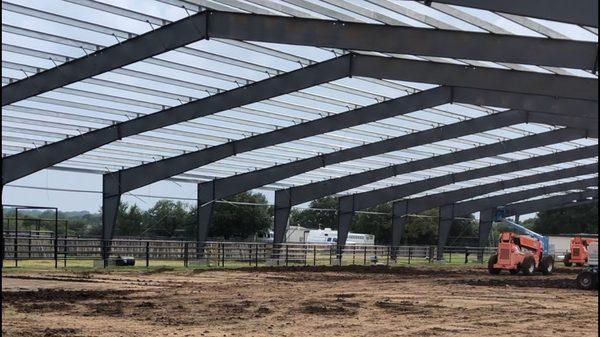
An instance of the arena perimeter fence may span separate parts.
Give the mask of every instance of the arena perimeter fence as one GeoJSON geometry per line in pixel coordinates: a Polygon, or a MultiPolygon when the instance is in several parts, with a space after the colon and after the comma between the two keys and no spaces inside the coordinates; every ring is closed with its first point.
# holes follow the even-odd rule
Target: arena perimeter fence
{"type": "MultiPolygon", "coordinates": [[[[102,244],[110,245],[110,260],[114,261],[118,257],[133,257],[136,261],[136,265],[148,266],[153,262],[177,262],[187,267],[196,265],[226,267],[261,266],[310,266],[333,265],[373,265],[420,264],[436,262],[437,250],[436,246],[404,246],[394,247],[382,245],[362,245],[348,244],[341,252],[336,245],[318,244],[287,243],[273,247],[273,244],[260,242],[206,242],[204,246],[198,250],[194,241],[157,240],[124,240],[118,239],[107,242],[94,238],[15,236],[5,235],[3,245],[3,266],[18,266],[20,261],[32,261],[47,260],[54,261],[54,267],[67,266],[69,261],[97,261],[102,259],[102,244]]],[[[444,249],[444,261],[448,263],[484,263],[495,251],[495,247],[463,247],[449,246],[444,249]]]]}

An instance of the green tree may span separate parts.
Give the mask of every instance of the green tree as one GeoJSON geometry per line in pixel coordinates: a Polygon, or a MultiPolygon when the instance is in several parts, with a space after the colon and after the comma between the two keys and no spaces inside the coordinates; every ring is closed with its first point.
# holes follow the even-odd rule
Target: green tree
{"type": "Polygon", "coordinates": [[[437,243],[438,213],[438,209],[430,209],[413,216],[407,216],[405,224],[405,229],[404,234],[401,240],[402,244],[411,245],[432,245],[437,243]]]}
{"type": "Polygon", "coordinates": [[[375,235],[375,242],[378,244],[389,244],[391,241],[391,217],[392,207],[390,203],[385,203],[363,210],[364,212],[357,213],[354,217],[350,229],[351,232],[370,234],[375,235]]]}
{"type": "Polygon", "coordinates": [[[598,203],[592,203],[583,205],[567,207],[563,208],[539,212],[533,222],[533,230],[543,234],[587,233],[598,234],[598,203]]]}
{"type": "Polygon", "coordinates": [[[331,210],[337,210],[338,206],[338,201],[337,197],[330,196],[311,201],[309,205],[311,209],[297,210],[295,209],[291,211],[290,218],[290,225],[302,226],[306,228],[316,229],[321,228],[337,228],[337,216],[335,211],[328,211],[331,210]]]}
{"type": "Polygon", "coordinates": [[[115,228],[115,232],[117,236],[138,236],[142,234],[143,228],[144,213],[137,205],[133,204],[131,206],[124,202],[122,202],[119,207],[118,214],[117,227],[115,228]]]}
{"type": "Polygon", "coordinates": [[[237,238],[244,238],[267,231],[271,225],[272,219],[270,209],[267,205],[266,197],[260,193],[245,192],[225,199],[228,201],[255,204],[264,204],[265,206],[218,203],[215,206],[212,221],[212,226],[209,230],[209,236],[214,237],[222,237],[226,239],[237,238]]]}
{"type": "Polygon", "coordinates": [[[188,217],[187,205],[179,201],[177,203],[170,200],[160,200],[151,208],[147,211],[144,217],[144,230],[141,234],[146,234],[148,233],[159,236],[174,237],[184,235],[185,223],[188,217]]]}

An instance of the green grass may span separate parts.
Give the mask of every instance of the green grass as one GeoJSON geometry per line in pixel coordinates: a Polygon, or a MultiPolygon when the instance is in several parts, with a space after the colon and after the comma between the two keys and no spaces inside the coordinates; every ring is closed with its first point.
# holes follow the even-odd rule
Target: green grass
{"type": "MultiPolygon", "coordinates": [[[[145,260],[141,259],[136,260],[136,266],[128,267],[122,267],[110,266],[106,268],[94,268],[94,260],[73,259],[66,261],[66,267],[64,260],[58,260],[58,268],[54,268],[54,260],[22,260],[18,261],[18,267],[14,267],[14,260],[4,260],[3,274],[19,273],[31,271],[61,271],[84,272],[123,272],[138,271],[142,272],[168,269],[178,271],[197,269],[228,269],[251,268],[257,266],[255,263],[231,261],[225,261],[225,265],[223,266],[215,260],[211,260],[208,265],[195,263],[191,260],[186,268],[182,260],[149,260],[149,267],[146,267],[145,260]]],[[[478,263],[476,254],[470,254],[467,265],[464,262],[465,258],[464,254],[452,254],[452,259],[450,263],[449,254],[445,254],[445,258],[444,263],[429,262],[429,260],[422,258],[412,258],[409,265],[408,258],[404,257],[398,258],[396,262],[389,260],[390,267],[399,266],[430,266],[434,267],[449,266],[462,266],[485,265],[489,256],[484,255],[484,264],[478,263]]],[[[328,254],[326,255],[317,255],[316,264],[313,260],[311,255],[306,262],[288,262],[288,266],[325,266],[330,265],[330,258],[328,254]]],[[[344,255],[342,265],[362,265],[364,261],[364,256],[355,256],[354,262],[351,255],[344,255]]],[[[379,257],[378,264],[386,264],[388,260],[384,257],[379,257]]],[[[258,267],[264,267],[267,263],[259,261],[258,267]]],[[[370,258],[367,256],[367,265],[370,265],[370,258]]],[[[285,264],[283,258],[281,265],[285,264]]],[[[335,256],[332,256],[332,260],[335,260],[335,256]]]]}

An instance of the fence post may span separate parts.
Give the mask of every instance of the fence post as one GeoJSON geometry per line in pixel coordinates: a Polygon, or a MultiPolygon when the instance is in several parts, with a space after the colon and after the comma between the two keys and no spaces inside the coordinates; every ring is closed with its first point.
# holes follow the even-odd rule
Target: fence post
{"type": "Polygon", "coordinates": [[[287,244],[285,247],[285,265],[287,268],[288,264],[288,257],[289,249],[288,251],[289,246],[287,244]]]}
{"type": "Polygon", "coordinates": [[[304,264],[305,268],[307,266],[307,262],[308,248],[305,244],[303,247],[304,247],[304,264]]]}
{"type": "Polygon", "coordinates": [[[188,242],[185,242],[184,245],[184,267],[188,268],[188,242]]]}
{"type": "Polygon", "coordinates": [[[352,264],[355,265],[355,259],[356,247],[357,246],[353,245],[353,251],[352,264]]]}
{"type": "Polygon", "coordinates": [[[390,246],[387,246],[387,252],[386,261],[386,265],[389,266],[390,254],[390,246]]]}
{"type": "Polygon", "coordinates": [[[55,268],[58,268],[58,239],[57,234],[55,231],[54,244],[54,260],[55,268]]]}
{"type": "Polygon", "coordinates": [[[412,247],[409,246],[408,249],[408,264],[411,264],[412,251],[412,247]]]}
{"type": "Polygon", "coordinates": [[[449,263],[452,263],[452,250],[450,249],[448,253],[449,253],[449,263]]]}
{"type": "Polygon", "coordinates": [[[225,243],[222,243],[221,246],[222,251],[221,256],[221,263],[222,267],[224,267],[225,261],[225,243]]]}
{"type": "Polygon", "coordinates": [[[150,248],[149,250],[150,242],[148,241],[146,242],[145,251],[145,263],[146,267],[149,267],[149,254],[150,248]]]}
{"type": "Polygon", "coordinates": [[[434,253],[434,248],[435,247],[431,246],[429,248],[429,263],[432,263],[433,259],[433,256],[435,252],[434,253]]]}
{"type": "Polygon", "coordinates": [[[248,258],[249,266],[252,266],[252,244],[249,244],[249,253],[248,258]]]}
{"type": "Polygon", "coordinates": [[[364,256],[363,265],[364,267],[367,263],[367,248],[368,247],[364,246],[364,256]]]}
{"type": "Polygon", "coordinates": [[[330,245],[329,252],[330,253],[329,256],[329,264],[331,267],[332,263],[332,253],[333,247],[334,246],[330,245]]]}
{"type": "Polygon", "coordinates": [[[313,245],[313,266],[316,266],[316,245],[313,245]]]}
{"type": "Polygon", "coordinates": [[[64,246],[63,253],[64,265],[65,269],[67,266],[67,255],[68,251],[67,244],[68,246],[67,239],[66,235],[65,233],[64,246]]]}
{"type": "Polygon", "coordinates": [[[255,265],[257,268],[258,264],[258,245],[256,246],[255,255],[255,265]]]}
{"type": "Polygon", "coordinates": [[[18,213],[18,209],[19,208],[15,209],[15,229],[14,246],[14,250],[13,254],[15,265],[15,267],[18,267],[18,220],[19,222],[18,213]]]}
{"type": "Polygon", "coordinates": [[[469,263],[468,262],[469,250],[466,246],[465,248],[465,264],[469,263]]]}

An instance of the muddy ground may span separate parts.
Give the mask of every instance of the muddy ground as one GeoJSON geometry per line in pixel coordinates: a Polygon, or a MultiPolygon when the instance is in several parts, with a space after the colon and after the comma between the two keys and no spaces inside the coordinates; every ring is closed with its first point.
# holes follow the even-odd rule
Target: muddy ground
{"type": "Polygon", "coordinates": [[[5,336],[314,336],[598,336],[598,292],[574,289],[575,269],[563,269],[551,276],[487,275],[486,270],[478,267],[426,267],[413,268],[293,269],[261,270],[183,271],[161,270],[150,273],[136,271],[104,273],[40,272],[12,273],[3,275],[2,331],[5,336]]]}

